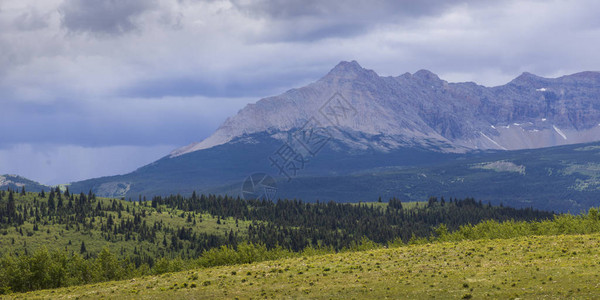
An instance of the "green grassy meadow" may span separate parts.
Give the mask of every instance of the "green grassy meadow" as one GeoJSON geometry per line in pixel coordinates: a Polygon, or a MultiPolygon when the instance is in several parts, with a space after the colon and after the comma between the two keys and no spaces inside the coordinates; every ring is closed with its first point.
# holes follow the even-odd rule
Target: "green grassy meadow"
{"type": "Polygon", "coordinates": [[[324,299],[338,298],[353,299],[394,299],[398,298],[417,299],[481,299],[488,298],[511,299],[563,299],[567,298],[591,299],[600,297],[600,234],[581,235],[537,236],[502,239],[431,243],[363,251],[301,257],[241,265],[224,266],[145,277],[127,280],[9,295],[5,299],[169,299],[214,299],[218,298],[261,299],[301,298],[324,299]]]}

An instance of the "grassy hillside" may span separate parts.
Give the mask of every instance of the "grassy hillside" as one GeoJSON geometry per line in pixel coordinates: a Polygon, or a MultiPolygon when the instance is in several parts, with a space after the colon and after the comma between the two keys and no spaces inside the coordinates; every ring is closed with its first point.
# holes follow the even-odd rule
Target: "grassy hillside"
{"type": "MultiPolygon", "coordinates": [[[[80,253],[84,256],[98,254],[104,247],[121,257],[136,258],[136,263],[151,263],[143,258],[187,256],[183,254],[184,248],[190,256],[191,241],[187,240],[176,240],[182,247],[173,247],[173,239],[182,228],[189,230],[189,235],[204,235],[216,239],[213,244],[207,243],[206,247],[214,247],[224,244],[229,233],[233,233],[243,237],[252,222],[230,218],[222,218],[205,213],[187,212],[183,210],[164,206],[152,207],[151,202],[134,202],[84,195],[60,195],[60,202],[63,207],[59,207],[59,196],[54,198],[56,208],[50,212],[48,205],[50,194],[29,193],[24,194],[14,193],[16,219],[9,222],[4,218],[0,225],[0,255],[11,253],[31,253],[42,245],[52,249],[63,249],[69,253],[80,253]],[[81,243],[85,244],[86,252],[81,251],[81,243]]],[[[4,192],[4,199],[0,199],[0,205],[3,209],[7,203],[8,193],[4,192]]],[[[204,249],[197,248],[195,252],[200,252],[204,249]]]]}
{"type": "Polygon", "coordinates": [[[598,283],[600,276],[600,234],[582,235],[537,236],[490,240],[432,243],[392,248],[285,259],[252,264],[218,267],[138,278],[129,280],[10,295],[7,299],[25,299],[48,298],[58,299],[77,298],[82,299],[105,298],[173,299],[258,298],[315,298],[319,299],[340,298],[354,299],[369,298],[375,299],[392,298],[429,299],[434,298],[468,299],[499,298],[505,299],[524,298],[600,298],[598,283]]]}
{"type": "Polygon", "coordinates": [[[338,249],[347,248],[365,236],[378,243],[386,243],[399,237],[406,241],[412,236],[425,237],[430,235],[434,226],[444,223],[452,230],[461,225],[488,219],[505,220],[529,220],[551,218],[553,214],[538,211],[493,207],[470,200],[442,203],[412,202],[398,203],[399,207],[390,208],[387,201],[357,204],[305,203],[300,201],[256,202],[226,197],[204,196],[186,198],[181,196],[159,197],[146,201],[130,201],[96,197],[92,194],[73,195],[67,192],[27,193],[0,191],[0,257],[5,254],[30,254],[41,246],[64,250],[68,253],[78,253],[85,257],[94,256],[106,247],[120,258],[129,258],[138,266],[146,262],[151,267],[157,257],[190,259],[197,258],[208,249],[247,241],[272,248],[278,245],[297,252],[308,246],[317,247],[323,246],[338,249]]]}

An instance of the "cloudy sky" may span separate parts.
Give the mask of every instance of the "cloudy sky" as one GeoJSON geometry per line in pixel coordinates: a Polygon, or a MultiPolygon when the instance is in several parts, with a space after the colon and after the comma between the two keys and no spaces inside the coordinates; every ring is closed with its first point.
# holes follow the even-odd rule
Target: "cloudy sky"
{"type": "Polygon", "coordinates": [[[0,0],[0,174],[17,174],[48,184],[56,184],[100,176],[126,173],[168,154],[173,149],[205,138],[226,119],[248,103],[317,80],[341,60],[354,60],[382,75],[395,75],[427,68],[449,81],[474,81],[489,86],[504,84],[524,71],[551,77],[587,70],[600,70],[600,1],[464,1],[352,0],[346,1],[220,0],[0,0]]]}

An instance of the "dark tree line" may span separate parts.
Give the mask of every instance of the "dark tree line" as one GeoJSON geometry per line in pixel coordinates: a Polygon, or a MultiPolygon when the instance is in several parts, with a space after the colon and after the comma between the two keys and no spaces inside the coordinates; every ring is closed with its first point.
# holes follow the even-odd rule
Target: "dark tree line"
{"type": "Polygon", "coordinates": [[[470,198],[460,200],[450,198],[447,202],[443,197],[439,200],[433,196],[426,204],[416,208],[404,209],[400,200],[392,198],[385,209],[371,204],[355,204],[328,202],[324,203],[309,203],[298,200],[279,200],[275,202],[263,200],[246,200],[231,197],[214,195],[199,195],[194,194],[188,198],[178,195],[166,197],[153,197],[151,206],[173,208],[200,213],[209,213],[223,218],[230,217],[237,219],[255,221],[248,229],[247,240],[256,243],[262,243],[271,248],[279,246],[295,251],[299,251],[308,246],[316,247],[327,246],[338,250],[348,247],[366,237],[377,243],[386,243],[399,238],[406,242],[413,237],[427,237],[431,235],[434,228],[443,223],[452,231],[462,225],[479,223],[484,220],[522,220],[527,221],[553,218],[553,213],[530,208],[518,209],[507,207],[495,207],[470,198]]]}

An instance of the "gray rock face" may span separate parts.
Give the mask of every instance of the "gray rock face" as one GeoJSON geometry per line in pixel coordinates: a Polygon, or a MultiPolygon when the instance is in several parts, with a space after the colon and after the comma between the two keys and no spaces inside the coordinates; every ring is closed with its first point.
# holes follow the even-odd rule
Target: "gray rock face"
{"type": "MultiPolygon", "coordinates": [[[[413,74],[408,73],[395,77],[381,77],[373,71],[362,68],[356,61],[340,63],[325,76],[316,82],[304,87],[288,91],[281,95],[263,99],[254,104],[249,104],[236,115],[227,119],[215,133],[205,140],[174,151],[172,157],[226,143],[237,137],[258,132],[266,132],[277,138],[286,139],[285,132],[299,128],[312,117],[319,116],[319,110],[335,92],[341,94],[357,112],[351,117],[342,119],[332,132],[337,141],[358,149],[370,148],[384,151],[405,146],[418,145],[436,148],[442,151],[462,152],[474,149],[515,149],[536,148],[600,140],[600,72],[584,72],[552,79],[524,73],[506,85],[495,87],[486,87],[472,83],[448,83],[430,71],[421,70],[413,74]]],[[[322,127],[333,127],[330,123],[322,122],[322,127]]]]}

